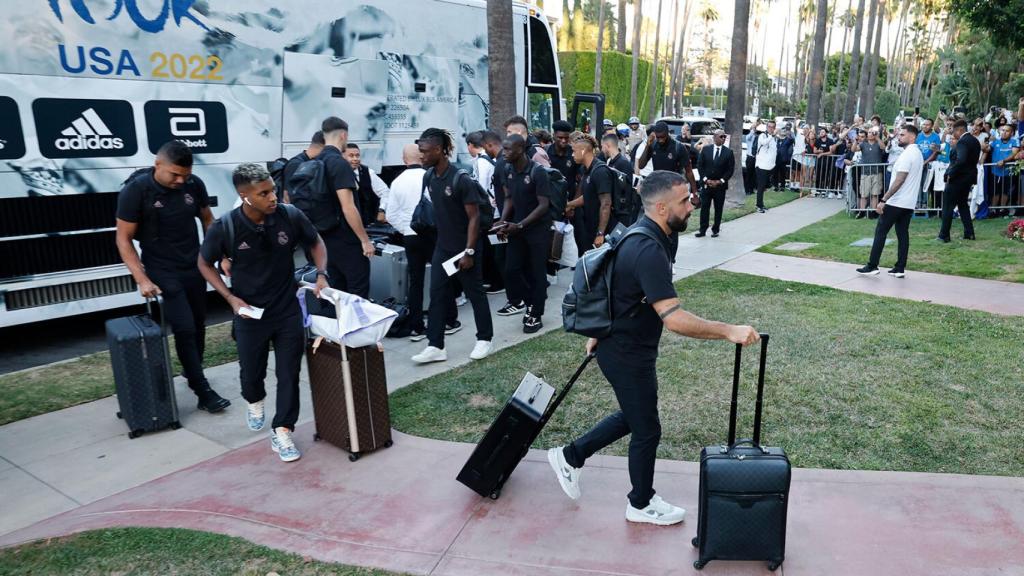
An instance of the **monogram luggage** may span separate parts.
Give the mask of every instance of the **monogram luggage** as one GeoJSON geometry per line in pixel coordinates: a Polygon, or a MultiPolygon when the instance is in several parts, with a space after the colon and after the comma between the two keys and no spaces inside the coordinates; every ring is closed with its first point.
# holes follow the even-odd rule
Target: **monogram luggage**
{"type": "Polygon", "coordinates": [[[576,381],[593,357],[589,354],[556,397],[553,387],[529,372],[484,436],[458,475],[457,480],[481,495],[495,499],[499,498],[503,486],[576,381]]]}
{"type": "Polygon", "coordinates": [[[767,560],[769,570],[776,570],[784,561],[787,514],[791,473],[790,463],[783,448],[760,446],[760,433],[768,335],[762,334],[753,439],[736,440],[735,435],[739,375],[742,346],[736,345],[728,445],[703,447],[700,460],[700,474],[698,532],[692,543],[699,551],[699,558],[693,566],[700,570],[711,560],[767,560]]]}
{"type": "Polygon", "coordinates": [[[147,314],[119,318],[108,320],[105,326],[119,408],[118,417],[124,419],[129,429],[129,438],[134,439],[146,432],[167,428],[176,429],[180,428],[167,339],[162,313],[160,325],[153,321],[150,300],[146,299],[147,314]]]}

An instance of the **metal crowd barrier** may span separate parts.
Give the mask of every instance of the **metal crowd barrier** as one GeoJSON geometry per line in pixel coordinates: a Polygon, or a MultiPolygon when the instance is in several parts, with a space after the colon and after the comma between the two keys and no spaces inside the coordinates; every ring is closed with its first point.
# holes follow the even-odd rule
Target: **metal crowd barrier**
{"type": "Polygon", "coordinates": [[[798,153],[793,156],[790,166],[790,187],[805,192],[809,191],[814,196],[834,198],[842,198],[845,193],[845,157],[841,155],[798,153]]]}

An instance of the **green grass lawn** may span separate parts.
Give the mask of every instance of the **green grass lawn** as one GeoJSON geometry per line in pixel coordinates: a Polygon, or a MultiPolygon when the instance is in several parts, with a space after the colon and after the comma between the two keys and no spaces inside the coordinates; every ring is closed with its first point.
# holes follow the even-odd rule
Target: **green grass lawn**
{"type": "MultiPolygon", "coordinates": [[[[84,356],[72,361],[60,363],[22,372],[0,376],[0,425],[102,398],[114,394],[114,386],[109,354],[107,351],[84,356]]],[[[230,337],[230,322],[207,328],[205,356],[205,366],[213,366],[237,360],[235,343],[230,337]]],[[[174,373],[179,374],[182,368],[176,358],[172,337],[170,344],[171,354],[174,359],[174,373]]]]}
{"type": "MultiPolygon", "coordinates": [[[[731,221],[755,212],[756,210],[756,195],[751,195],[746,197],[744,205],[738,207],[726,209],[723,213],[723,222],[731,221]]],[[[766,208],[773,208],[797,199],[799,195],[798,191],[787,190],[779,192],[766,191],[764,195],[764,200],[766,208]]]]}
{"type": "MultiPolygon", "coordinates": [[[[977,241],[962,241],[962,229],[958,220],[954,222],[951,243],[945,244],[934,241],[939,231],[940,220],[936,218],[916,218],[912,221],[908,269],[984,279],[1024,282],[1024,242],[1010,240],[1003,235],[1010,221],[1003,219],[987,219],[974,222],[977,241]]],[[[848,244],[863,238],[873,238],[876,220],[852,219],[843,212],[781,238],[761,248],[762,252],[860,264],[867,263],[870,247],[853,247],[848,244]],[[811,242],[819,245],[799,252],[779,251],[775,247],[788,242],[811,242]]],[[[880,265],[883,269],[894,265],[896,257],[895,232],[889,232],[893,242],[885,248],[880,265]]]]}
{"type": "MultiPolygon", "coordinates": [[[[899,470],[1024,476],[1024,452],[1019,419],[1024,410],[1024,364],[1020,361],[1024,332],[1022,321],[957,308],[885,298],[711,270],[677,283],[687,309],[707,318],[752,325],[771,334],[766,389],[763,440],[785,448],[796,466],[842,469],[899,470]]],[[[584,339],[558,330],[452,371],[422,381],[391,395],[392,422],[401,431],[428,437],[476,443],[527,370],[560,387],[582,359],[584,339]]],[[[658,457],[696,461],[702,446],[720,443],[726,439],[733,352],[732,344],[689,339],[666,333],[662,339],[658,371],[662,436],[658,457]]],[[[617,408],[611,389],[595,365],[588,369],[534,446],[543,448],[565,444],[617,408]]],[[[742,379],[740,432],[750,434],[754,401],[756,350],[746,352],[742,379]]],[[[609,454],[625,455],[627,446],[625,439],[606,449],[609,454]]]]}
{"type": "Polygon", "coordinates": [[[77,535],[32,543],[17,547],[0,550],[0,575],[95,575],[100,574],[124,576],[141,575],[226,575],[264,576],[272,572],[285,576],[389,576],[397,573],[313,561],[298,555],[278,551],[237,538],[184,529],[138,528],[119,528],[85,532],[77,535]]]}

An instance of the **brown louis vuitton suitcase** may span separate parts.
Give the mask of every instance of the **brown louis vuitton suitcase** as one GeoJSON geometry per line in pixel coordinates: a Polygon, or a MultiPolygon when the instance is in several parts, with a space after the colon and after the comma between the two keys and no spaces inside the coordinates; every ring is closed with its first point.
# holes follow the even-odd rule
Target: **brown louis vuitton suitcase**
{"type": "Polygon", "coordinates": [[[349,459],[354,462],[364,453],[392,445],[387,383],[383,353],[375,346],[342,349],[339,345],[322,338],[310,340],[307,349],[307,357],[316,431],[314,440],[324,440],[350,452],[349,459]]]}

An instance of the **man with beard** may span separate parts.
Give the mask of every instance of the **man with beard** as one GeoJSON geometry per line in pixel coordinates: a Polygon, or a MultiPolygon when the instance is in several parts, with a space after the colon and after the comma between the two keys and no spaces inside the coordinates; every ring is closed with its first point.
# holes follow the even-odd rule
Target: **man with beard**
{"type": "Polygon", "coordinates": [[[580,497],[579,475],[587,458],[626,435],[630,435],[628,465],[632,490],[628,495],[626,521],[663,525],[682,523],[686,510],[663,501],[653,490],[655,459],[661,435],[661,428],[658,414],[656,360],[663,326],[681,335],[704,339],[726,339],[746,346],[759,340],[758,332],[749,326],[739,326],[704,320],[683,310],[673,285],[669,253],[671,236],[684,230],[692,210],[691,191],[685,178],[679,173],[658,170],[652,173],[639,187],[645,215],[634,226],[644,227],[650,232],[626,237],[614,257],[611,333],[604,339],[589,339],[586,345],[587,353],[595,353],[601,370],[613,388],[620,410],[608,416],[587,433],[566,446],[549,449],[548,459],[565,493],[574,500],[580,497]]]}

